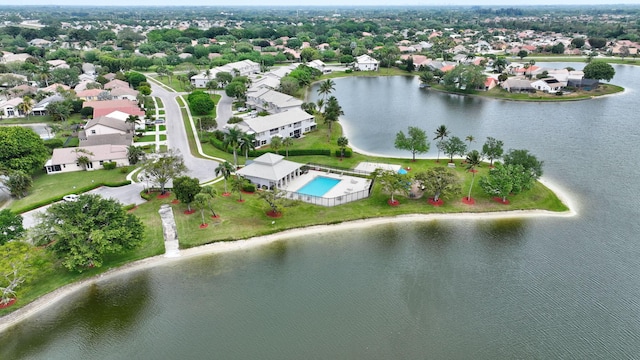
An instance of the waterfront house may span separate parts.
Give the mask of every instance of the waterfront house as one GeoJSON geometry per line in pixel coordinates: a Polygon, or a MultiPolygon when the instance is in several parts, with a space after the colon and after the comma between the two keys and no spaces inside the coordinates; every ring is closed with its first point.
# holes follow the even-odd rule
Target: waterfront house
{"type": "Polygon", "coordinates": [[[106,144],[104,145],[87,146],[75,148],[57,148],[53,150],[52,157],[46,162],[45,167],[47,174],[70,172],[87,170],[87,171],[103,169],[104,162],[116,162],[118,167],[123,166],[129,166],[127,155],[127,146],[123,145],[116,145],[106,144]],[[79,158],[84,156],[88,157],[89,161],[86,165],[79,163],[79,158]]]}
{"type": "Polygon", "coordinates": [[[377,71],[379,68],[379,61],[366,54],[364,54],[357,57],[353,65],[354,70],[361,71],[377,71]]]}

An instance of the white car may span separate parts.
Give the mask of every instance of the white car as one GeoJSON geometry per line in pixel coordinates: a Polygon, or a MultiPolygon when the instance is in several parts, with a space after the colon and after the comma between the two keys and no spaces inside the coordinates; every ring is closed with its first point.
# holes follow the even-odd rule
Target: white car
{"type": "Polygon", "coordinates": [[[78,200],[79,199],[79,195],[75,194],[64,195],[63,200],[66,201],[73,202],[78,200]]]}

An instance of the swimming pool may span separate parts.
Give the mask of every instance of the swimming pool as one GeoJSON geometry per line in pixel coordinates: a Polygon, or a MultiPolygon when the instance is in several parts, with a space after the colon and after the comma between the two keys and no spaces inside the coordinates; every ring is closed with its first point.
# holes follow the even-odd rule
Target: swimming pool
{"type": "Polygon", "coordinates": [[[295,192],[299,193],[314,196],[321,197],[341,181],[342,180],[320,176],[317,176],[295,192]]]}

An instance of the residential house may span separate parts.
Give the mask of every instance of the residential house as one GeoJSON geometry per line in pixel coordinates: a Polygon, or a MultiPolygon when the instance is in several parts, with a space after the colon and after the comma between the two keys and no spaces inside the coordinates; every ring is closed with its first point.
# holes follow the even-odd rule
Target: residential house
{"type": "Polygon", "coordinates": [[[330,70],[328,69],[326,69],[326,64],[320,60],[313,60],[309,62],[306,65],[310,67],[318,70],[323,73],[330,72],[330,70]]]}
{"type": "Polygon", "coordinates": [[[46,115],[47,113],[47,106],[52,103],[60,102],[65,100],[64,97],[59,94],[55,94],[47,97],[42,100],[34,105],[32,109],[32,114],[38,116],[46,115]]]}
{"type": "Polygon", "coordinates": [[[45,62],[50,65],[52,70],[57,69],[66,69],[70,68],[70,67],[65,60],[55,59],[57,60],[49,60],[45,62]]]}
{"type": "Polygon", "coordinates": [[[484,85],[481,90],[486,91],[488,91],[492,89],[497,86],[497,81],[495,78],[491,77],[487,77],[485,81],[484,85]]]}
{"type": "Polygon", "coordinates": [[[364,54],[357,57],[353,65],[354,70],[361,71],[377,71],[379,68],[379,61],[366,54],[364,54]]]}
{"type": "Polygon", "coordinates": [[[246,117],[240,124],[227,125],[227,127],[238,126],[243,132],[250,133],[254,133],[256,138],[256,146],[261,146],[269,144],[272,137],[277,136],[284,138],[291,137],[299,137],[306,133],[315,129],[317,125],[315,121],[315,117],[300,109],[301,108],[297,108],[271,115],[254,117],[246,117]]]}
{"type": "Polygon", "coordinates": [[[92,107],[94,110],[93,114],[93,118],[97,118],[101,116],[106,116],[114,112],[119,111],[131,115],[138,116],[143,119],[146,114],[138,105],[137,102],[129,100],[123,99],[118,99],[116,100],[92,101],[86,101],[83,103],[83,107],[92,107]]]}
{"type": "Polygon", "coordinates": [[[129,88],[129,83],[126,82],[118,79],[114,79],[110,81],[107,83],[103,85],[104,89],[109,89],[109,90],[117,88],[129,88]]]}
{"type": "Polygon", "coordinates": [[[129,88],[119,87],[111,90],[110,93],[113,99],[125,99],[134,101],[137,100],[138,95],[139,91],[129,88]]]}
{"type": "Polygon", "coordinates": [[[231,63],[218,67],[209,70],[193,76],[190,78],[191,85],[197,88],[205,88],[207,83],[212,79],[215,79],[216,74],[220,72],[226,72],[231,74],[234,76],[247,76],[261,72],[260,71],[260,64],[250,60],[244,60],[232,63],[231,63]]]}
{"type": "Polygon", "coordinates": [[[517,92],[530,92],[536,90],[532,86],[530,81],[526,79],[516,78],[509,78],[501,84],[502,88],[512,93],[517,92]]]}
{"type": "Polygon", "coordinates": [[[24,116],[24,113],[18,109],[18,105],[22,103],[22,98],[15,97],[4,101],[0,102],[0,118],[11,118],[20,117],[24,116]]]}
{"type": "Polygon", "coordinates": [[[543,78],[545,79],[540,79],[531,83],[531,85],[534,89],[548,93],[555,93],[562,90],[566,86],[566,82],[561,82],[555,78],[543,78]]]}
{"type": "Polygon", "coordinates": [[[246,94],[247,102],[246,100],[247,105],[260,111],[266,111],[270,113],[277,113],[300,107],[303,103],[303,101],[299,99],[283,93],[267,88],[262,88],[255,91],[247,92],[246,94]]]}
{"type": "Polygon", "coordinates": [[[80,99],[84,101],[97,101],[102,99],[106,99],[108,96],[108,91],[101,89],[87,89],[89,90],[77,91],[76,96],[80,99]]]}
{"type": "Polygon", "coordinates": [[[127,154],[127,146],[123,145],[116,145],[106,144],[102,145],[87,146],[75,148],[58,148],[53,150],[52,157],[46,162],[45,167],[47,174],[51,174],[86,170],[89,171],[102,169],[105,162],[116,162],[119,167],[129,165],[127,154]],[[84,165],[78,162],[78,158],[85,156],[90,160],[88,164],[84,165]]]}
{"type": "Polygon", "coordinates": [[[590,91],[594,89],[597,89],[599,85],[599,81],[594,79],[586,79],[582,78],[578,79],[571,79],[571,77],[568,81],[567,86],[576,88],[587,91],[590,91]]]}
{"type": "Polygon", "coordinates": [[[277,188],[281,188],[286,186],[290,182],[303,174],[301,168],[303,164],[293,162],[286,160],[281,155],[270,153],[266,153],[255,159],[248,165],[236,171],[236,174],[241,175],[255,185],[264,189],[277,188]]]}
{"type": "Polygon", "coordinates": [[[116,118],[101,116],[101,117],[90,119],[84,127],[84,131],[87,137],[110,134],[125,134],[131,132],[131,125],[122,120],[116,118]]]}

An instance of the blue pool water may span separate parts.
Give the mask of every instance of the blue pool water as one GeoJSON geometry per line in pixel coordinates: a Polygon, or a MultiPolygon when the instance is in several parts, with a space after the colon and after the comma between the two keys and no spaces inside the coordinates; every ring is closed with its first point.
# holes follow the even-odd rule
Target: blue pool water
{"type": "Polygon", "coordinates": [[[341,181],[340,180],[321,176],[317,176],[302,187],[296,191],[298,193],[315,196],[321,197],[337,184],[341,181]]]}

